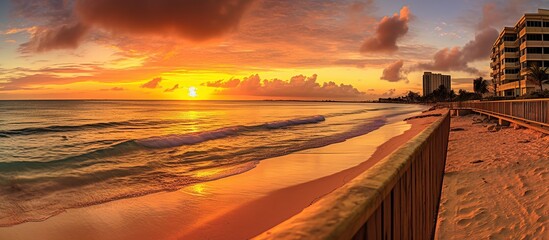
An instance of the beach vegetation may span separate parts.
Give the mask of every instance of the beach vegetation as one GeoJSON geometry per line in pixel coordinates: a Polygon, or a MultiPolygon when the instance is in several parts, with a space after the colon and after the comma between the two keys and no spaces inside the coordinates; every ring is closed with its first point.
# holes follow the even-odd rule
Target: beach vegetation
{"type": "Polygon", "coordinates": [[[536,84],[538,84],[540,88],[540,93],[543,93],[543,84],[547,82],[549,82],[549,76],[548,71],[549,67],[541,67],[536,64],[532,64],[532,66],[528,67],[527,79],[528,79],[536,84]]]}
{"type": "Polygon", "coordinates": [[[473,88],[474,92],[482,96],[484,94],[488,92],[488,81],[484,80],[483,77],[480,77],[473,80],[473,88]]]}

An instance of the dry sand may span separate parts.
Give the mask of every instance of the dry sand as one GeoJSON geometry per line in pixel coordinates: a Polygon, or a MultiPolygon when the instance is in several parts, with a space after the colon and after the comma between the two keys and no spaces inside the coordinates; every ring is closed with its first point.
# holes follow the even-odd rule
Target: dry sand
{"type": "Polygon", "coordinates": [[[459,117],[452,117],[451,128],[463,128],[463,131],[451,131],[450,136],[447,160],[437,227],[436,239],[549,239],[549,137],[533,131],[525,129],[503,128],[496,132],[488,132],[489,123],[473,123],[473,118],[479,118],[479,114],[459,117]]]}

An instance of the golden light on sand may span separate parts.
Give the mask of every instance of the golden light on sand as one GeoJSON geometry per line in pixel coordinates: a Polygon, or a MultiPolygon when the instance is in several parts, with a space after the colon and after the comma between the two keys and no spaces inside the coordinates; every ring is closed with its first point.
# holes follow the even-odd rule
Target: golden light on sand
{"type": "Polygon", "coordinates": [[[197,88],[193,86],[191,86],[190,88],[189,86],[188,95],[189,97],[194,98],[198,96],[197,92],[197,88]]]}

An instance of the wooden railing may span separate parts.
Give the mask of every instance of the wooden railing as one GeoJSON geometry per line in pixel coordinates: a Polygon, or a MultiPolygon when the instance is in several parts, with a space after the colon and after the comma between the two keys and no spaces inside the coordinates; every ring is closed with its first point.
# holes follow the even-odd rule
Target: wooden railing
{"type": "Polygon", "coordinates": [[[258,239],[427,239],[432,238],[434,233],[440,197],[446,157],[450,123],[450,115],[446,112],[442,117],[428,127],[410,141],[363,173],[293,217],[256,237],[258,239]]]}
{"type": "Polygon", "coordinates": [[[466,109],[479,110],[487,113],[491,113],[500,116],[523,121],[530,123],[537,124],[542,126],[549,127],[549,99],[533,99],[529,100],[516,100],[494,101],[481,101],[459,102],[452,102],[452,108],[459,109],[466,109]]]}

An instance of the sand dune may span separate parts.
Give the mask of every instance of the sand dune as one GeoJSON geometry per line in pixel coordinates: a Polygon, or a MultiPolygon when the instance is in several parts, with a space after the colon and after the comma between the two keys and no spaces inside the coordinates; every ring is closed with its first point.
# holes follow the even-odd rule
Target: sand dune
{"type": "Polygon", "coordinates": [[[503,128],[498,131],[492,132],[492,124],[485,121],[481,123],[474,123],[473,118],[479,118],[478,114],[452,118],[452,129],[460,128],[464,130],[452,131],[450,135],[448,156],[436,234],[436,239],[549,239],[549,137],[526,129],[503,128]]]}

